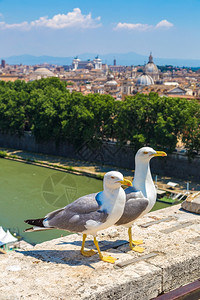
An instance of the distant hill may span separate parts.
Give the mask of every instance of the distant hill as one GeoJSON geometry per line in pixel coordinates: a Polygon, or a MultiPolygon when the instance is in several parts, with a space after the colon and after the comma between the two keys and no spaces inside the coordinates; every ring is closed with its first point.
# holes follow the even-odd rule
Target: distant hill
{"type": "Polygon", "coordinates": [[[47,63],[59,65],[67,65],[71,64],[73,57],[62,57],[44,56],[37,56],[29,55],[25,54],[25,55],[14,56],[6,57],[4,58],[8,64],[16,64],[33,65],[47,63]]]}
{"type": "MultiPolygon", "coordinates": [[[[25,54],[27,55],[4,57],[0,59],[5,59],[7,64],[20,64],[31,65],[47,63],[51,64],[62,65],[71,65],[73,57],[64,57],[42,56],[34,56],[25,54]]],[[[148,54],[145,56],[138,54],[134,52],[127,53],[113,53],[101,55],[98,56],[102,59],[103,63],[106,63],[112,66],[114,58],[116,59],[117,65],[128,65],[126,66],[135,65],[143,65],[148,62],[148,54]]],[[[182,67],[200,67],[200,60],[193,59],[180,59],[158,58],[154,57],[155,64],[160,65],[170,65],[182,67]]],[[[84,53],[77,56],[82,60],[86,60],[89,59],[93,60],[97,54],[93,53],[84,53]]]]}

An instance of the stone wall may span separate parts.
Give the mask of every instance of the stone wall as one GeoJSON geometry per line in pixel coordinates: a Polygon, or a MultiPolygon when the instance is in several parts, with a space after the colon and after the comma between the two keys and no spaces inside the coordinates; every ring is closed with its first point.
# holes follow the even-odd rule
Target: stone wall
{"type": "MultiPolygon", "coordinates": [[[[82,235],[73,234],[30,247],[21,245],[21,249],[5,254],[0,254],[0,300],[38,300],[57,300],[149,300],[156,297],[160,294],[168,292],[192,282],[200,279],[200,256],[199,245],[200,215],[188,213],[180,209],[180,205],[175,205],[170,207],[149,213],[136,221],[134,228],[134,239],[142,238],[144,242],[144,253],[139,253],[131,250],[127,241],[128,237],[127,230],[124,226],[112,227],[98,233],[99,245],[103,254],[118,258],[114,265],[101,261],[97,254],[91,257],[85,257],[80,254],[82,235]]],[[[86,250],[95,249],[92,238],[88,236],[85,246],[86,250]]],[[[175,299],[200,299],[189,296],[175,299]]]]}
{"type": "MultiPolygon", "coordinates": [[[[118,166],[124,168],[134,169],[134,162],[135,148],[128,146],[119,146],[111,142],[104,143],[97,149],[88,142],[83,143],[77,148],[66,142],[61,142],[57,145],[55,141],[41,142],[37,142],[31,133],[25,133],[23,136],[19,137],[15,135],[1,134],[0,132],[0,147],[5,147],[39,153],[44,153],[52,155],[56,155],[85,161],[94,162],[101,164],[118,166]]],[[[187,156],[182,154],[171,154],[166,158],[157,158],[151,161],[151,168],[153,173],[163,176],[175,177],[187,180],[188,179],[192,179],[196,181],[200,180],[200,157],[197,157],[192,160],[188,160],[187,156]]]]}

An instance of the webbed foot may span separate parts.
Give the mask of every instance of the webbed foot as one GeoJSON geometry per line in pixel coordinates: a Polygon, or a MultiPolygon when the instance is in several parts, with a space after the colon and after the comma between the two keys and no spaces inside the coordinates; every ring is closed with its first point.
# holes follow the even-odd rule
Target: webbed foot
{"type": "Polygon", "coordinates": [[[101,259],[103,261],[114,264],[117,259],[113,257],[109,256],[102,256],[101,259]]]}
{"type": "Polygon", "coordinates": [[[135,245],[136,246],[133,245],[129,247],[132,248],[130,249],[136,252],[143,253],[145,249],[139,246],[135,245]]]}

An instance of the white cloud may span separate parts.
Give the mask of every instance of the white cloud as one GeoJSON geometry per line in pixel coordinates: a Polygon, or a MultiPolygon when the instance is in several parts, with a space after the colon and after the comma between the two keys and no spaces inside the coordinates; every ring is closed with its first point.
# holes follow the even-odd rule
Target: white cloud
{"type": "Polygon", "coordinates": [[[127,23],[120,23],[122,22],[118,23],[116,27],[114,28],[115,30],[120,29],[136,30],[145,31],[153,27],[151,25],[138,23],[137,24],[127,23]]]}
{"type": "Polygon", "coordinates": [[[167,20],[163,20],[159,22],[155,27],[156,28],[170,28],[174,26],[171,22],[168,22],[167,20]]]}
{"type": "Polygon", "coordinates": [[[0,29],[14,29],[18,28],[23,29],[27,29],[29,25],[28,26],[28,22],[24,22],[16,24],[7,24],[4,22],[0,22],[0,29]]]}
{"type": "Polygon", "coordinates": [[[73,11],[66,14],[61,14],[55,15],[52,19],[48,19],[48,17],[42,17],[38,20],[34,21],[30,23],[31,27],[38,26],[48,27],[50,28],[59,29],[71,27],[91,28],[95,28],[100,26],[102,25],[98,22],[100,21],[100,17],[94,19],[93,20],[90,12],[87,16],[82,14],[80,9],[78,8],[74,8],[73,11]]]}
{"type": "Polygon", "coordinates": [[[58,14],[54,16],[52,17],[54,18],[48,18],[47,16],[41,17],[37,20],[33,21],[29,23],[28,22],[24,22],[16,24],[8,24],[4,22],[0,22],[0,29],[18,29],[16,28],[25,29],[23,30],[28,29],[42,27],[50,28],[54,29],[73,28],[71,27],[78,28],[96,28],[102,25],[99,23],[100,19],[100,17],[93,19],[90,13],[86,15],[82,14],[81,10],[78,8],[74,8],[72,12],[68,12],[67,14],[58,14]]]}
{"type": "Polygon", "coordinates": [[[132,23],[123,23],[119,22],[114,29],[115,30],[125,29],[129,30],[142,31],[154,30],[160,28],[168,28],[166,29],[173,27],[174,25],[166,20],[163,20],[158,23],[159,24],[153,25],[137,23],[136,24],[132,23]]]}

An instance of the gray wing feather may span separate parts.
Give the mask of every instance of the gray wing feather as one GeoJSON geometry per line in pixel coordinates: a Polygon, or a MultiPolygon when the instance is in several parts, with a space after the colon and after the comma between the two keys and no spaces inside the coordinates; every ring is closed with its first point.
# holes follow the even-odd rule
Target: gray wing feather
{"type": "Polygon", "coordinates": [[[149,204],[149,200],[143,196],[142,192],[135,192],[132,187],[125,190],[126,194],[126,202],[123,214],[121,218],[117,221],[115,225],[124,225],[129,223],[133,221],[139,217],[149,204]]]}
{"type": "Polygon", "coordinates": [[[97,202],[95,198],[98,193],[93,193],[81,197],[76,200],[65,207],[64,209],[71,209],[71,210],[76,212],[77,213],[85,214],[86,213],[93,212],[99,209],[100,209],[100,207],[97,202]]]}
{"type": "Polygon", "coordinates": [[[86,230],[85,225],[88,220],[94,220],[98,222],[105,222],[108,216],[106,212],[100,210],[100,207],[96,201],[95,197],[97,193],[93,193],[79,198],[75,201],[63,208],[52,212],[46,216],[50,227],[54,227],[60,229],[62,229],[73,232],[82,232],[86,230]]]}

